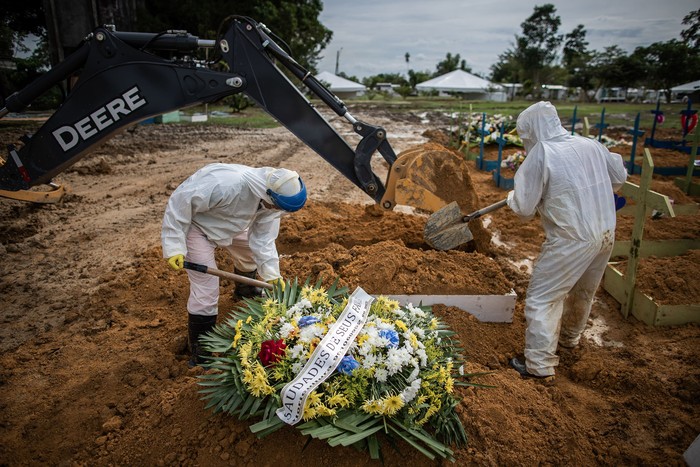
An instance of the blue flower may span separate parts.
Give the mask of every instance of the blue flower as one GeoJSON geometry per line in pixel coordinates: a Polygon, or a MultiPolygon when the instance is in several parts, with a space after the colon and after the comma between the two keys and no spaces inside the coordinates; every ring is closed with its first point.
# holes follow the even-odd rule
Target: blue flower
{"type": "Polygon", "coordinates": [[[301,327],[305,327],[319,322],[320,321],[317,317],[311,316],[302,316],[298,321],[298,326],[301,327]]]}
{"type": "Polygon", "coordinates": [[[399,343],[399,337],[398,333],[394,330],[388,329],[384,329],[379,332],[379,336],[388,340],[389,342],[388,347],[398,348],[399,343]]]}
{"type": "Polygon", "coordinates": [[[357,369],[360,365],[352,356],[346,355],[342,359],[337,368],[339,372],[347,375],[351,375],[354,370],[357,369]]]}

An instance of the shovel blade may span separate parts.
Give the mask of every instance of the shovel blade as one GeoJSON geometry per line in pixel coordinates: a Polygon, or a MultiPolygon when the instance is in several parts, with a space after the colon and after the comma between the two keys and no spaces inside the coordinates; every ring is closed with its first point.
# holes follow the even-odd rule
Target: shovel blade
{"type": "Polygon", "coordinates": [[[432,247],[439,250],[447,250],[452,249],[473,239],[473,235],[468,226],[468,224],[463,221],[464,217],[458,204],[453,201],[437,211],[429,217],[424,230],[424,240],[432,247]]]}

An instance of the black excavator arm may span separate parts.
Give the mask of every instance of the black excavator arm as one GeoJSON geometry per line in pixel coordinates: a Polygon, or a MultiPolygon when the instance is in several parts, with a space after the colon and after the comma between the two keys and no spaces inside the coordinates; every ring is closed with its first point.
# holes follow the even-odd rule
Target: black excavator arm
{"type": "MultiPolygon", "coordinates": [[[[396,155],[387,140],[385,129],[356,120],[349,114],[344,103],[298,63],[270,37],[271,33],[264,25],[246,17],[233,16],[227,19],[223,34],[215,40],[202,40],[182,31],[171,31],[159,34],[115,31],[110,27],[100,27],[92,32],[77,51],[22,90],[9,96],[0,112],[0,119],[10,112],[20,112],[51,87],[67,79],[77,79],[63,103],[35,134],[24,136],[22,148],[9,146],[5,162],[0,168],[0,190],[15,191],[50,183],[54,177],[88,153],[92,148],[124,127],[155,116],[193,105],[216,101],[231,94],[245,94],[379,204],[385,192],[385,186],[372,170],[370,163],[373,154],[378,151],[390,167],[396,160],[396,155]],[[285,68],[338,115],[348,120],[361,139],[355,150],[346,142],[277,66],[285,68]],[[221,60],[204,62],[194,57],[199,48],[213,48],[221,60]],[[227,65],[225,71],[219,70],[221,61],[227,65]]],[[[393,208],[394,203],[384,201],[383,208],[393,208]]]]}

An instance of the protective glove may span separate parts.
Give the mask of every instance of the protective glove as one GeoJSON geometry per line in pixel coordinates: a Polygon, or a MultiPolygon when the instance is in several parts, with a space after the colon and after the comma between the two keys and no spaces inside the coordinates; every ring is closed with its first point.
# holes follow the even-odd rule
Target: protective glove
{"type": "Polygon", "coordinates": [[[279,284],[281,291],[284,291],[285,289],[285,282],[283,278],[277,278],[267,281],[267,282],[275,287],[279,284]]]}
{"type": "Polygon", "coordinates": [[[168,259],[168,263],[171,267],[173,269],[177,271],[178,270],[182,269],[184,266],[184,255],[180,254],[179,254],[172,256],[168,259]]]}
{"type": "Polygon", "coordinates": [[[616,194],[614,194],[615,206],[616,211],[620,210],[620,209],[626,205],[626,200],[623,196],[619,196],[616,194]]]}

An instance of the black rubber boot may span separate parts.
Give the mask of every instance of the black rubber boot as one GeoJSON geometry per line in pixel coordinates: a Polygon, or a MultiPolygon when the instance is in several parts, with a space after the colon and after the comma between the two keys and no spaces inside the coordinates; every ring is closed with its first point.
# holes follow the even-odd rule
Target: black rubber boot
{"type": "MultiPolygon", "coordinates": [[[[244,284],[236,282],[235,289],[233,293],[233,297],[235,300],[239,300],[243,298],[252,298],[257,297],[262,295],[263,289],[252,285],[244,284]]],[[[257,279],[257,269],[250,272],[244,272],[237,269],[234,269],[235,274],[253,279],[257,279]]]]}
{"type": "Polygon", "coordinates": [[[217,316],[208,316],[188,314],[188,337],[191,354],[191,357],[188,363],[189,367],[197,366],[207,361],[202,357],[209,355],[209,353],[204,351],[198,337],[205,334],[213,329],[217,320],[217,316]]]}

